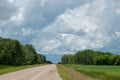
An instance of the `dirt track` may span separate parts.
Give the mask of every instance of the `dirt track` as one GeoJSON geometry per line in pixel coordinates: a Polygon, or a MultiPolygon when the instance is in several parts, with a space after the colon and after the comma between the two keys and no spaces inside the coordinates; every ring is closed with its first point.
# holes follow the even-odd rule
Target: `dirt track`
{"type": "Polygon", "coordinates": [[[56,65],[52,64],[54,65],[49,65],[38,67],[27,69],[20,71],[15,72],[3,75],[0,75],[0,80],[62,80],[59,75],[57,71],[56,65]]]}

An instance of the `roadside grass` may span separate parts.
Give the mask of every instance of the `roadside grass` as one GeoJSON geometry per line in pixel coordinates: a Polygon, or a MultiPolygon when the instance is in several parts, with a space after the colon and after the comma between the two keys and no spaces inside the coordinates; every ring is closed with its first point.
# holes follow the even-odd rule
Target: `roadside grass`
{"type": "Polygon", "coordinates": [[[70,76],[67,70],[66,71],[66,67],[62,65],[58,64],[56,64],[58,72],[63,80],[71,80],[70,76]]]}
{"type": "Polygon", "coordinates": [[[88,65],[65,65],[68,67],[72,67],[79,72],[89,76],[93,78],[96,78],[102,80],[120,80],[120,66],[102,66],[88,65]]]}
{"type": "Polygon", "coordinates": [[[25,69],[39,66],[44,65],[45,64],[36,64],[34,65],[29,65],[21,66],[17,66],[5,65],[0,65],[0,75],[8,73],[17,71],[25,69]]]}
{"type": "Polygon", "coordinates": [[[60,75],[63,79],[64,80],[93,80],[93,78],[91,78],[85,75],[78,72],[74,69],[70,67],[67,67],[63,65],[57,64],[58,71],[60,75]]]}

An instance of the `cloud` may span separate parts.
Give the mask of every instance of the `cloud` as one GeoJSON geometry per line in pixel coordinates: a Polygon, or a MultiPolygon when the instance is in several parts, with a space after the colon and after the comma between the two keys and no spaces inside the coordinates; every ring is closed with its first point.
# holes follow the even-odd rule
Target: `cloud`
{"type": "Polygon", "coordinates": [[[11,3],[7,0],[1,0],[0,5],[0,24],[4,21],[5,21],[10,19],[13,14],[14,16],[14,14],[16,11],[16,7],[11,3]]]}
{"type": "MultiPolygon", "coordinates": [[[[42,44],[44,44],[50,41],[51,41],[51,38],[49,39],[47,34],[51,35],[55,34],[54,38],[53,36],[52,39],[55,40],[56,40],[61,44],[56,47],[51,49],[51,47],[47,47],[49,51],[46,52],[49,52],[53,51],[53,54],[55,51],[53,50],[57,50],[59,54],[59,52],[66,52],[66,53],[70,51],[73,52],[77,52],[75,51],[86,49],[90,49],[99,50],[105,48],[110,42],[110,45],[112,41],[117,38],[114,34],[115,34],[115,30],[120,30],[118,21],[120,18],[116,18],[118,17],[114,11],[116,10],[116,6],[112,5],[113,1],[113,0],[110,1],[110,2],[103,0],[99,1],[97,0],[92,1],[94,2],[84,4],[84,5],[76,7],[77,8],[71,9],[66,9],[66,11],[62,14],[58,16],[57,17],[57,18],[53,23],[46,27],[42,30],[42,34],[44,35],[44,39],[48,40],[42,44]]],[[[37,36],[35,40],[38,40],[35,42],[41,42],[44,41],[40,39],[43,39],[39,36],[37,36]]],[[[43,52],[45,52],[40,50],[46,48],[47,44],[46,46],[40,45],[42,48],[39,47],[39,51],[43,52]]],[[[113,3],[116,4],[118,3],[113,3]]],[[[117,33],[116,35],[118,35],[117,33]]],[[[36,44],[38,45],[40,44],[36,44]]],[[[34,41],[33,42],[34,44],[34,41]]]]}
{"type": "Polygon", "coordinates": [[[2,34],[0,35],[4,37],[8,37],[14,38],[13,35],[15,35],[11,32],[15,32],[14,31],[19,29],[19,31],[17,31],[17,36],[21,36],[22,28],[29,28],[27,29],[31,28],[35,30],[39,31],[43,28],[50,24],[55,20],[57,16],[63,13],[66,9],[70,9],[75,7],[81,4],[81,5],[88,1],[90,0],[79,1],[79,0],[77,2],[77,3],[72,0],[65,0],[67,1],[59,0],[52,1],[50,0],[30,0],[32,1],[26,0],[20,0],[22,1],[16,0],[2,0],[0,4],[1,4],[0,7],[1,5],[0,12],[1,16],[0,17],[0,27],[2,27],[1,30],[4,28],[4,30],[2,34]],[[9,26],[11,31],[7,31],[7,27],[9,26]],[[4,35],[4,33],[6,33],[9,33],[5,35],[7,36],[4,35]],[[19,28],[20,26],[21,28],[19,28]],[[3,14],[5,15],[2,15],[3,14]],[[12,35],[9,35],[10,34],[12,35]]]}
{"type": "Polygon", "coordinates": [[[4,37],[8,37],[20,40],[23,43],[31,43],[34,45],[38,52],[43,53],[62,53],[60,54],[66,53],[70,53],[85,49],[104,50],[108,51],[112,49],[114,50],[116,47],[117,51],[119,46],[120,46],[119,42],[120,23],[119,24],[120,18],[120,13],[119,15],[120,9],[120,2],[119,0],[113,1],[115,0],[75,0],[51,0],[30,0],[32,1],[26,0],[2,0],[0,4],[0,14],[4,14],[5,15],[0,15],[0,36],[4,37]]]}
{"type": "Polygon", "coordinates": [[[48,0],[37,0],[33,1],[27,0],[25,1],[21,1],[23,2],[19,5],[22,5],[22,7],[24,10],[24,20],[25,18],[24,26],[28,27],[30,26],[34,26],[35,29],[41,29],[46,26],[50,24],[55,20],[57,16],[63,13],[66,9],[70,9],[80,5],[80,4],[84,4],[86,2],[91,0],[83,0],[85,1],[81,0],[77,0],[77,4],[76,2],[73,1],[75,0],[64,0],[66,1],[62,0],[52,0],[54,1],[48,0]]]}
{"type": "Polygon", "coordinates": [[[87,2],[91,0],[87,0],[81,1],[83,0],[77,0],[77,2],[76,2],[73,0],[64,0],[66,1],[60,0],[52,0],[54,1],[48,0],[30,0],[32,1],[27,0],[23,0],[21,1],[17,0],[16,2],[17,6],[19,6],[22,10],[23,8],[23,15],[24,19],[23,26],[27,27],[31,27],[31,26],[35,28],[33,29],[38,29],[40,30],[46,26],[47,26],[53,22],[56,18],[57,16],[61,14],[67,9],[71,9],[77,7],[75,6],[79,6],[85,4],[85,2],[87,2]]]}
{"type": "MultiPolygon", "coordinates": [[[[55,20],[57,16],[63,13],[66,9],[70,9],[80,5],[81,3],[81,5],[86,4],[84,3],[91,0],[86,0],[82,1],[82,0],[80,1],[78,0],[77,3],[72,0],[65,0],[67,1],[57,0],[53,1],[49,0],[30,0],[32,1],[26,0],[20,0],[22,1],[16,0],[2,0],[0,4],[1,4],[0,13],[1,14],[4,14],[4,16],[2,15],[0,17],[1,17],[0,24],[1,29],[0,27],[1,32],[0,36],[4,37],[8,37],[18,39],[22,41],[23,39],[23,41],[26,39],[20,38],[25,35],[23,34],[22,36],[22,30],[23,28],[30,29],[28,28],[34,29],[34,32],[38,32],[43,28],[50,24],[55,20]]],[[[35,33],[33,33],[33,34],[35,38],[35,33]]],[[[27,36],[26,34],[26,38],[28,38],[27,36]]],[[[30,37],[29,33],[28,36],[30,37]]],[[[32,35],[31,38],[33,37],[32,35]]]]}

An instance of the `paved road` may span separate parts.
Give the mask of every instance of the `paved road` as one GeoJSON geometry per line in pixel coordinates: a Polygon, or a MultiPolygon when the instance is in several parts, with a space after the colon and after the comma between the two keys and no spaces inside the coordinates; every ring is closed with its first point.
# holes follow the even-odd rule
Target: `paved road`
{"type": "Polygon", "coordinates": [[[62,80],[59,75],[57,71],[56,65],[52,64],[53,65],[48,65],[32,68],[26,69],[24,70],[11,73],[3,75],[0,75],[0,80],[62,80]]]}

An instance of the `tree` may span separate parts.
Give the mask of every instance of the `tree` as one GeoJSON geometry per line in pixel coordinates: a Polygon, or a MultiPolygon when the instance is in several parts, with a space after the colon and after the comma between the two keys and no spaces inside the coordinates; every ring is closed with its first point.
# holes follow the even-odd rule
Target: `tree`
{"type": "Polygon", "coordinates": [[[70,54],[65,54],[67,55],[63,55],[62,58],[62,63],[65,64],[73,64],[74,62],[74,56],[70,54]]]}
{"type": "Polygon", "coordinates": [[[24,63],[27,64],[35,64],[37,61],[37,54],[33,46],[34,45],[28,44],[24,45],[22,47],[24,55],[24,61],[25,59],[24,63]]]}
{"type": "Polygon", "coordinates": [[[120,55],[116,60],[115,65],[120,65],[120,55]]]}
{"type": "Polygon", "coordinates": [[[46,61],[47,64],[52,64],[52,62],[50,61],[46,61]]]}
{"type": "Polygon", "coordinates": [[[64,55],[63,55],[61,59],[62,59],[62,63],[65,64],[78,64],[93,65],[120,65],[120,56],[118,55],[113,54],[109,52],[94,51],[92,50],[82,50],[84,51],[79,51],[73,55],[68,55],[70,54],[64,55]]]}
{"type": "Polygon", "coordinates": [[[11,45],[11,49],[8,51],[11,51],[12,55],[12,60],[10,60],[13,66],[14,65],[23,65],[23,55],[21,46],[19,42],[20,41],[14,40],[13,39],[13,43],[11,45]]]}
{"type": "Polygon", "coordinates": [[[110,56],[108,55],[99,55],[101,56],[96,56],[94,60],[94,64],[99,65],[108,65],[109,64],[108,60],[110,56]]]}
{"type": "Polygon", "coordinates": [[[5,38],[0,38],[0,63],[3,64],[17,65],[22,65],[22,60],[23,54],[21,53],[21,49],[19,41],[15,40],[13,40],[5,38]]]}
{"type": "Polygon", "coordinates": [[[44,57],[42,54],[37,54],[37,63],[40,64],[47,62],[46,61],[45,55],[44,57]]]}
{"type": "Polygon", "coordinates": [[[111,65],[116,65],[116,60],[117,60],[119,56],[117,55],[111,55],[108,60],[110,66],[111,65]]]}
{"type": "Polygon", "coordinates": [[[22,46],[18,40],[15,40],[7,38],[1,38],[0,36],[0,64],[13,65],[17,66],[22,65],[31,64],[42,63],[46,62],[46,60],[45,56],[41,55],[42,54],[37,54],[37,52],[35,50],[34,46],[30,44],[23,45],[22,46]]]}
{"type": "Polygon", "coordinates": [[[92,50],[83,50],[85,51],[80,51],[75,54],[75,63],[78,64],[89,64],[90,65],[94,64],[94,57],[96,56],[96,52],[92,50]]]}

